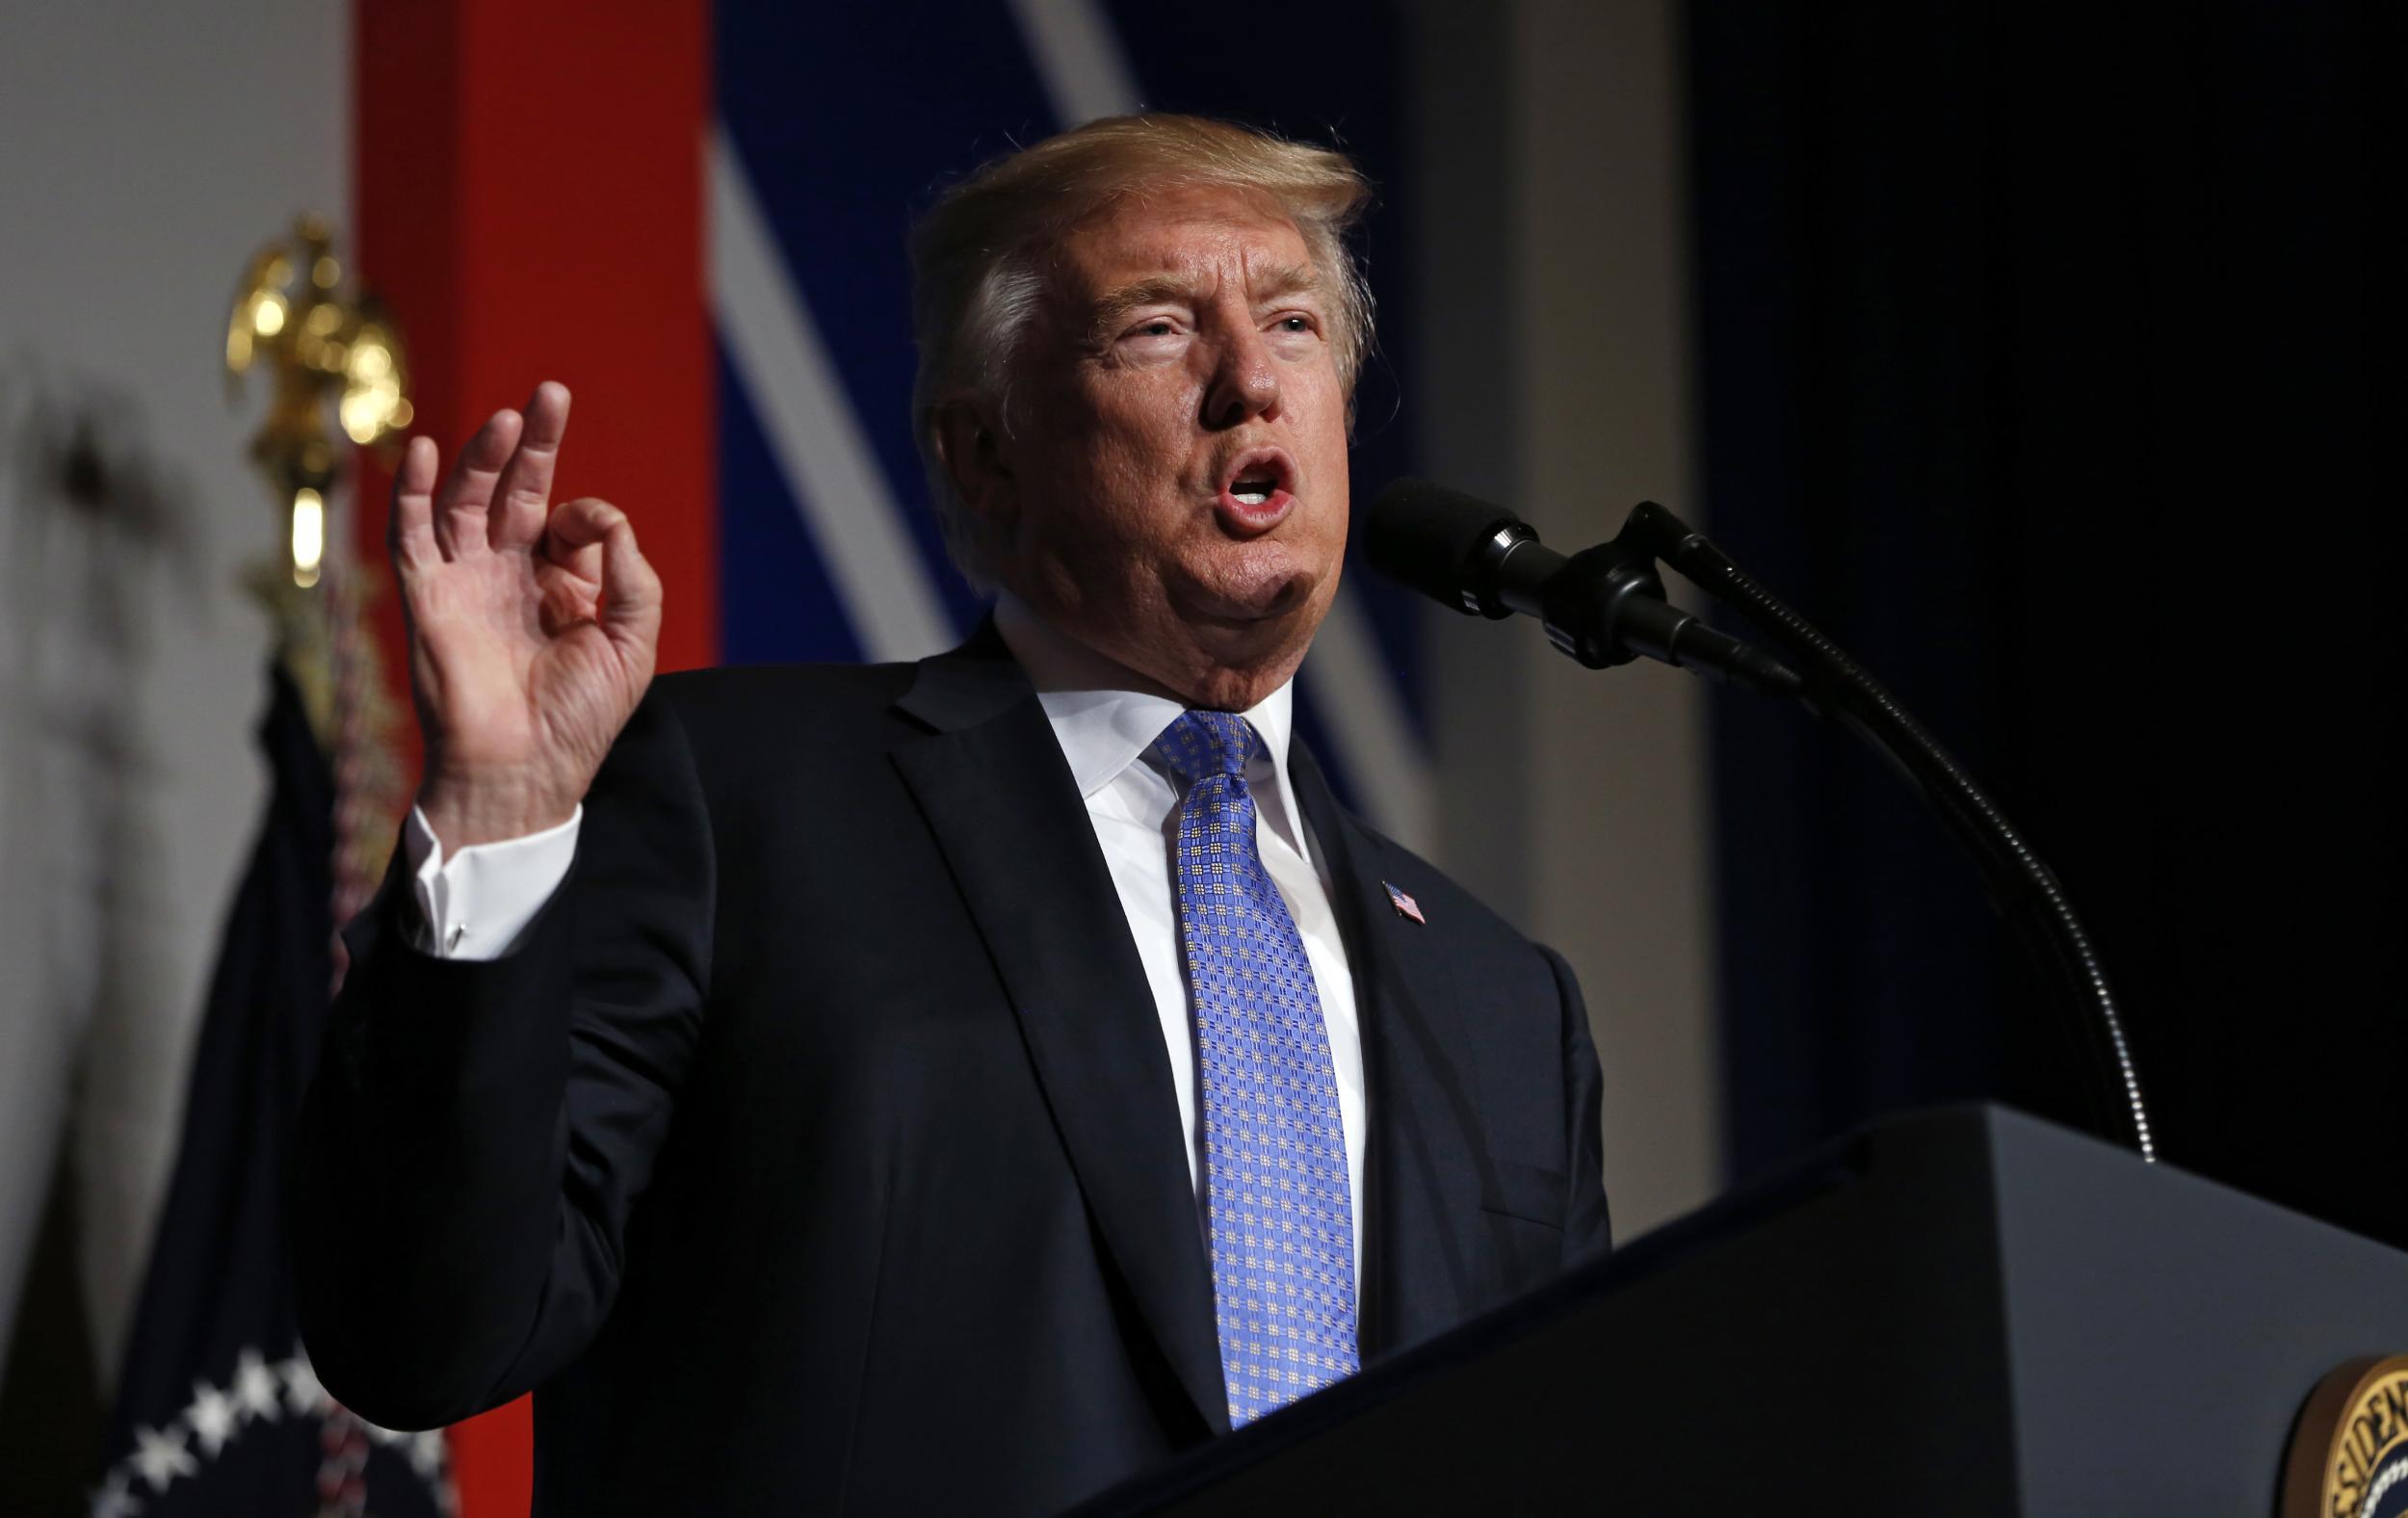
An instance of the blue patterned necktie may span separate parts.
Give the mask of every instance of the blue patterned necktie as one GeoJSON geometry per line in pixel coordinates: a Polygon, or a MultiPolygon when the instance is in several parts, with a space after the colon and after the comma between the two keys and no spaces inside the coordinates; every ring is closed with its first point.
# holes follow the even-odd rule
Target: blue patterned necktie
{"type": "Polygon", "coordinates": [[[1299,932],[1258,851],[1255,808],[1243,772],[1259,742],[1242,715],[1191,710],[1170,724],[1153,750],[1184,787],[1174,862],[1183,949],[1196,1022],[1208,1221],[1219,1344],[1232,1426],[1241,1426],[1358,1370],[1358,1354],[1349,1180],[1335,1076],[1318,993],[1299,932]]]}

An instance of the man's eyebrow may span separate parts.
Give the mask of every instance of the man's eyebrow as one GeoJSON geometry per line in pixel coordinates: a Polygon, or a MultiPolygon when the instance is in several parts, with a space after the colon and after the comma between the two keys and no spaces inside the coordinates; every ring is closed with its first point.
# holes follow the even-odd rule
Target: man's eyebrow
{"type": "Polygon", "coordinates": [[[1261,271],[1254,280],[1256,304],[1263,304],[1301,295],[1319,295],[1324,286],[1317,269],[1309,264],[1288,264],[1261,271]]]}
{"type": "Polygon", "coordinates": [[[1113,327],[1134,310],[1151,304],[1175,302],[1192,298],[1194,291],[1193,279],[1182,275],[1163,275],[1139,280],[1108,293],[1095,301],[1093,322],[1098,328],[1113,327]]]}
{"type": "MultiPolygon", "coordinates": [[[[1136,309],[1158,303],[1172,303],[1194,299],[1195,285],[1191,276],[1163,274],[1136,281],[1099,297],[1093,308],[1093,326],[1099,330],[1111,330],[1136,309]]],[[[1254,276],[1254,303],[1260,305],[1302,295],[1319,295],[1323,285],[1317,270],[1309,264],[1288,264],[1262,270],[1254,276]]]]}

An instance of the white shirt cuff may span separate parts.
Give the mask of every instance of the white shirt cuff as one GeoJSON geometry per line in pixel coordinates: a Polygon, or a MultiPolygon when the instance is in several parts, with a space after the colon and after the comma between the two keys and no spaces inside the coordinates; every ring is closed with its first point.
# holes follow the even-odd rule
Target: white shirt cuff
{"type": "Polygon", "coordinates": [[[404,828],[404,848],[412,872],[419,919],[430,936],[415,946],[435,957],[473,961],[495,960],[510,952],[520,934],[559,888],[572,863],[583,812],[580,804],[567,821],[551,828],[520,838],[464,848],[448,857],[422,813],[414,805],[404,828]]]}

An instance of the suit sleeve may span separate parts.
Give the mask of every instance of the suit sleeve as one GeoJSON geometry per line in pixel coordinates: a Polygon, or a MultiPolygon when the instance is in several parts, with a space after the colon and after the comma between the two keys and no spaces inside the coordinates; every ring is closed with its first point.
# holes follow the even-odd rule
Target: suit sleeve
{"type": "Polygon", "coordinates": [[[1602,1183],[1602,1075],[1582,993],[1568,963],[1553,950],[1541,948],[1558,990],[1562,1059],[1566,1087],[1566,1172],[1569,1182],[1564,1229],[1564,1266],[1568,1268],[1607,1253],[1612,1245],[1609,1202],[1602,1183]]]}
{"type": "Polygon", "coordinates": [[[656,689],[630,721],[590,790],[571,873],[507,956],[484,962],[437,960],[410,947],[407,873],[396,868],[374,904],[345,933],[353,960],[305,1106],[295,1185],[296,1260],[304,1340],[322,1380],[345,1403],[386,1427],[426,1427],[456,1421],[515,1398],[571,1361],[590,1342],[616,1296],[628,1212],[645,1188],[697,1041],[709,970],[715,874],[709,817],[682,729],[656,689]]]}

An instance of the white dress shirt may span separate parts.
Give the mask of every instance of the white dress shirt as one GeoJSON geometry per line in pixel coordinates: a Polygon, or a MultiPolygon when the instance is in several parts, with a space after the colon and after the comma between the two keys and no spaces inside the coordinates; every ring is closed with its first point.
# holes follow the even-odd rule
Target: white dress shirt
{"type": "MultiPolygon", "coordinates": [[[[1181,952],[1172,863],[1180,793],[1146,751],[1185,708],[1175,699],[1131,688],[1143,683],[1130,671],[1047,627],[1027,608],[1008,595],[996,606],[997,630],[1031,678],[1085,803],[1152,993],[1180,1110],[1191,1184],[1201,1185],[1194,1027],[1181,952]]],[[[1257,847],[1302,937],[1326,1027],[1346,1142],[1357,1284],[1362,1269],[1363,1172],[1367,1135],[1362,1054],[1353,978],[1332,907],[1330,881],[1314,850],[1290,782],[1288,758],[1293,727],[1293,684],[1284,684],[1244,715],[1264,742],[1246,775],[1257,807],[1257,847]]],[[[404,834],[422,920],[432,931],[427,952],[458,959],[490,959],[505,954],[566,876],[582,818],[582,807],[565,824],[523,839],[465,848],[449,856],[414,808],[404,834]]]]}

